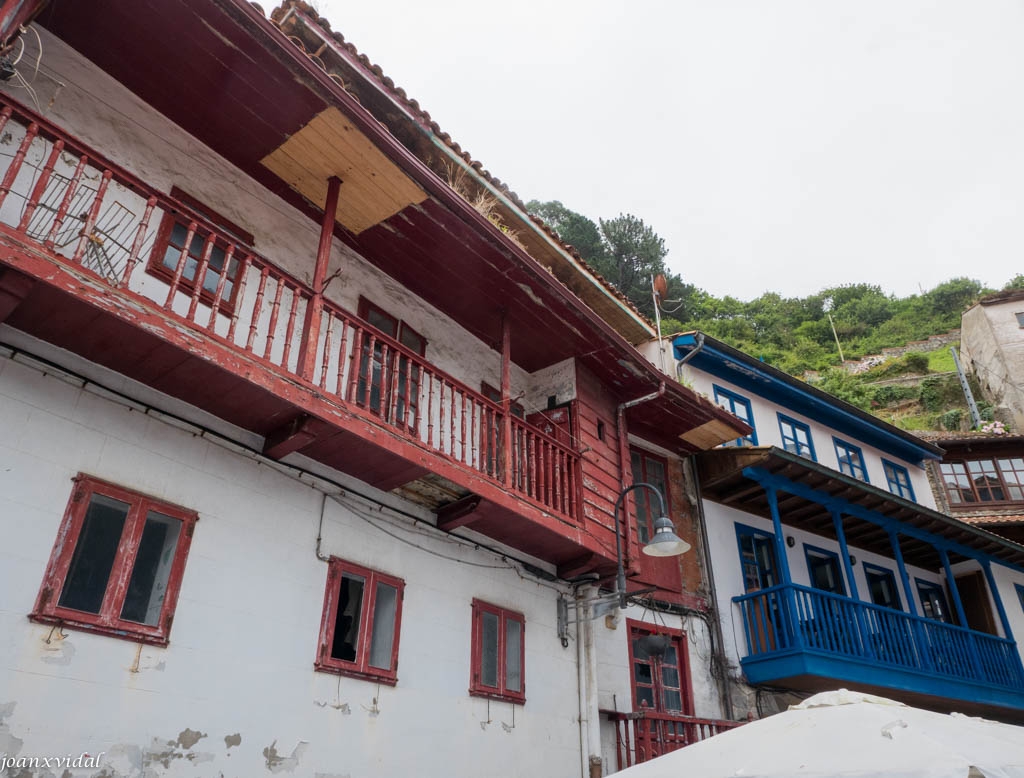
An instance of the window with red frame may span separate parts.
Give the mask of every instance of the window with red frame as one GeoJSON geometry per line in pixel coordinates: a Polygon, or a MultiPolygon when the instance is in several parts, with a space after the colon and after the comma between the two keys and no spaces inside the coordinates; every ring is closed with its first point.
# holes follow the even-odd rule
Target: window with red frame
{"type": "Polygon", "coordinates": [[[472,606],[472,663],[470,694],[519,703],[525,703],[525,675],[524,670],[525,620],[522,614],[475,599],[472,606]]]}
{"type": "Polygon", "coordinates": [[[190,208],[216,228],[216,234],[198,223],[192,237],[188,240],[191,218],[181,213],[167,212],[162,219],[147,270],[152,274],[171,283],[185,254],[179,286],[180,290],[195,291],[196,277],[202,264],[208,241],[212,244],[201,283],[200,300],[210,305],[217,304],[218,310],[229,313],[234,309],[240,261],[244,253],[238,246],[253,246],[254,237],[176,187],[172,187],[171,196],[190,208]],[[217,292],[223,275],[224,282],[219,298],[217,292]],[[231,244],[236,247],[228,261],[228,254],[231,244]]]}
{"type": "Polygon", "coordinates": [[[687,657],[686,635],[681,631],[630,620],[628,624],[630,636],[629,650],[635,710],[646,709],[665,713],[692,714],[692,692],[687,657]]]}
{"type": "Polygon", "coordinates": [[[396,684],[402,602],[404,591],[404,580],[336,558],[331,558],[329,569],[318,651],[315,667],[320,670],[379,681],[391,685],[396,684]]]}
{"type": "MultiPolygon", "coordinates": [[[[658,488],[665,502],[665,510],[670,511],[669,495],[667,488],[667,463],[665,459],[633,447],[630,454],[633,483],[648,483],[658,488]]],[[[635,502],[638,533],[640,544],[646,544],[653,535],[653,522],[657,517],[651,513],[658,510],[657,501],[650,494],[649,490],[641,488],[633,491],[632,495],[635,502]]]]}
{"type": "Polygon", "coordinates": [[[197,513],[82,474],[75,479],[69,502],[31,619],[47,623],[59,623],[152,644],[166,645],[197,513]]]}
{"type": "MultiPolygon", "coordinates": [[[[396,425],[405,424],[415,428],[419,389],[419,376],[417,368],[406,355],[398,354],[379,340],[372,340],[368,332],[363,339],[356,402],[396,425]]],[[[362,319],[419,356],[424,356],[427,340],[401,320],[361,296],[358,312],[362,319]]]]}

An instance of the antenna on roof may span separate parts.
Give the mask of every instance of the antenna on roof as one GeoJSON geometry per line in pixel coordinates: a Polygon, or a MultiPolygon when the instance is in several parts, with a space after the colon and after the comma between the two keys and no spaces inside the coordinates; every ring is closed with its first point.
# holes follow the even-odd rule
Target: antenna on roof
{"type": "Polygon", "coordinates": [[[656,323],[659,347],[660,364],[662,372],[667,372],[667,368],[665,362],[665,347],[662,335],[661,327],[660,304],[667,294],[668,285],[666,277],[661,273],[656,276],[651,277],[652,298],[654,305],[656,323]]]}

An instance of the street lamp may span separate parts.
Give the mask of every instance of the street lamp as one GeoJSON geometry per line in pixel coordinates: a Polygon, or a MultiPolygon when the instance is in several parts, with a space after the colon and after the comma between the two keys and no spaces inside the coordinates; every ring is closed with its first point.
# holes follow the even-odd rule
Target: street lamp
{"type": "MultiPolygon", "coordinates": [[[[567,647],[569,642],[568,626],[572,623],[580,623],[583,608],[591,608],[589,619],[594,619],[616,607],[624,609],[628,606],[625,575],[622,554],[619,512],[626,495],[635,489],[644,488],[657,495],[658,515],[653,524],[653,535],[641,550],[647,555],[658,557],[678,556],[691,549],[691,545],[676,535],[671,520],[666,517],[663,495],[656,487],[648,483],[636,483],[622,490],[618,496],[614,508],[617,562],[616,591],[588,599],[579,599],[571,601],[563,595],[558,596],[557,629],[563,647],[567,647]],[[575,607],[575,618],[570,617],[569,606],[575,607]]],[[[637,594],[655,591],[655,587],[633,592],[637,594]]]]}
{"type": "Polygon", "coordinates": [[[692,548],[688,542],[675,535],[673,523],[666,515],[663,496],[658,488],[651,484],[643,482],[638,482],[622,490],[616,500],[614,512],[616,535],[617,569],[616,585],[620,609],[626,609],[627,602],[626,582],[622,555],[619,511],[627,494],[636,489],[644,488],[656,495],[659,509],[653,524],[654,533],[641,550],[647,555],[657,557],[679,556],[692,548]]]}

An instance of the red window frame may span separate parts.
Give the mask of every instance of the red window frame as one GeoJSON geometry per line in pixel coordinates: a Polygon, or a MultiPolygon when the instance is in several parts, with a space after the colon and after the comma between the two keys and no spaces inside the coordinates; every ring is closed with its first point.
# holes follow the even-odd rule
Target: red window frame
{"type": "MultiPolygon", "coordinates": [[[[418,403],[420,376],[407,355],[397,351],[378,340],[374,343],[371,354],[370,339],[364,339],[361,349],[358,380],[354,402],[396,426],[415,430],[419,424],[418,403]],[[393,379],[397,370],[397,391],[393,393],[393,379]]],[[[358,315],[368,324],[399,343],[403,348],[423,358],[428,342],[419,332],[364,297],[359,297],[358,315]],[[419,342],[415,349],[403,341],[409,334],[419,342]],[[371,323],[371,314],[386,321],[388,326],[371,323]]]]}
{"type": "Polygon", "coordinates": [[[643,709],[672,714],[693,715],[693,693],[686,633],[682,630],[656,625],[627,618],[628,644],[630,676],[634,708],[638,711],[643,709]],[[660,675],[663,665],[663,661],[647,662],[635,655],[634,641],[640,637],[655,634],[667,634],[676,650],[678,675],[680,684],[679,689],[682,710],[678,711],[664,707],[664,681],[660,675]],[[652,708],[638,705],[637,687],[650,688],[656,705],[652,708]],[[652,679],[651,685],[638,682],[637,664],[647,664],[651,665],[652,679]],[[659,675],[658,680],[654,680],[656,671],[659,675]]]}
{"type": "Polygon", "coordinates": [[[526,702],[525,664],[525,619],[523,614],[474,598],[472,602],[472,642],[470,695],[522,704],[526,702]],[[497,686],[486,685],[482,680],[483,650],[483,616],[488,613],[495,615],[498,620],[498,636],[496,650],[497,686]],[[519,625],[520,644],[519,648],[520,690],[509,689],[507,676],[508,670],[505,659],[507,643],[507,621],[516,621],[519,625]]]}
{"type": "MultiPolygon", "coordinates": [[[[648,461],[652,460],[660,464],[663,470],[663,497],[667,514],[671,519],[671,496],[669,490],[669,465],[667,459],[638,447],[630,446],[630,468],[634,483],[642,482],[655,484],[650,480],[647,469],[648,461]],[[641,456],[641,478],[633,471],[633,455],[641,456]]],[[[650,494],[649,490],[641,488],[633,491],[634,518],[640,545],[646,544],[653,535],[654,530],[651,512],[651,505],[656,501],[650,494]],[[640,509],[642,505],[646,515],[642,527],[640,509]]]]}
{"type": "Polygon", "coordinates": [[[190,544],[198,516],[196,512],[84,474],[79,474],[73,480],[72,491],[34,608],[30,616],[33,621],[67,626],[154,645],[167,645],[190,544]],[[59,603],[90,503],[95,494],[129,504],[129,509],[110,571],[99,612],[95,614],[60,606],[59,603]],[[155,626],[120,618],[147,518],[150,511],[181,521],[183,525],[178,537],[161,610],[155,626]]]}
{"type": "Polygon", "coordinates": [[[404,321],[360,295],[357,312],[359,317],[368,323],[371,312],[388,320],[393,324],[390,332],[376,325],[370,324],[380,330],[406,348],[422,357],[425,353],[427,339],[404,321]],[[419,340],[421,344],[417,350],[404,342],[403,337],[407,332],[419,340]]]}
{"type": "Polygon", "coordinates": [[[335,557],[330,557],[320,633],[316,659],[314,665],[317,670],[378,682],[393,686],[397,684],[397,676],[402,610],[405,583],[402,579],[335,557]],[[334,640],[342,579],[346,574],[362,578],[364,582],[362,601],[360,607],[356,657],[351,661],[331,656],[331,650],[334,640]],[[370,643],[373,633],[377,588],[378,583],[394,587],[397,591],[392,637],[391,666],[387,669],[370,666],[370,643]]]}
{"type": "MultiPolygon", "coordinates": [[[[236,268],[236,277],[232,279],[230,294],[219,302],[218,310],[228,315],[234,312],[240,280],[237,273],[242,267],[242,257],[254,243],[254,236],[174,185],[169,194],[202,217],[216,229],[214,246],[226,252],[229,241],[236,246],[232,261],[236,268]]],[[[170,245],[173,228],[178,224],[187,228],[192,219],[189,215],[175,211],[166,211],[162,218],[146,269],[149,274],[169,283],[173,281],[175,271],[164,264],[165,253],[170,245]]],[[[194,291],[197,279],[189,279],[183,274],[179,281],[179,290],[194,291]]],[[[214,294],[202,285],[199,300],[205,304],[212,305],[214,301],[214,294]]],[[[204,245],[211,231],[199,225],[193,239],[200,238],[204,245]]],[[[199,264],[201,255],[194,257],[199,264]]]]}

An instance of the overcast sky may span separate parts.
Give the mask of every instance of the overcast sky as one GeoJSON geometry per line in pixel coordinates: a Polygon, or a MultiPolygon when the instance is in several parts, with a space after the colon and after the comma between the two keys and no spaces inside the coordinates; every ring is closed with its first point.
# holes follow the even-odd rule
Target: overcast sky
{"type": "Polygon", "coordinates": [[[748,301],[766,291],[801,297],[831,285],[868,281],[902,297],[964,274],[998,289],[1024,266],[1024,3],[995,0],[872,0],[609,2],[602,0],[521,0],[517,3],[318,0],[323,16],[422,105],[453,138],[524,199],[558,200],[595,220],[633,212],[665,238],[670,268],[688,281],[719,296],[729,294],[748,301]]]}

